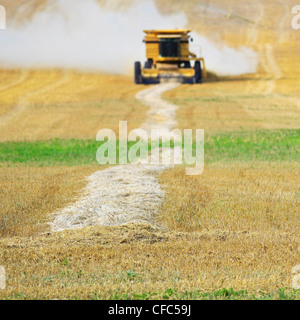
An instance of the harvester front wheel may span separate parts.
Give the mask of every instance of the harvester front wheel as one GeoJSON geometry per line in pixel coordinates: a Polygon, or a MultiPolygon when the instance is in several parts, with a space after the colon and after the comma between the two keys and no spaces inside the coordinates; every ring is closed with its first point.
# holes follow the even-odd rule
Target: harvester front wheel
{"type": "Polygon", "coordinates": [[[190,61],[185,61],[184,64],[184,68],[186,69],[190,69],[191,68],[191,64],[190,61]]]}
{"type": "Polygon", "coordinates": [[[134,80],[135,84],[141,84],[142,82],[141,65],[141,63],[139,62],[135,62],[134,69],[134,80]]]}
{"type": "Polygon", "coordinates": [[[147,69],[151,69],[153,64],[153,60],[152,59],[148,59],[145,63],[144,68],[147,69]]]}
{"type": "Polygon", "coordinates": [[[195,64],[194,68],[195,70],[195,83],[202,83],[202,73],[200,61],[196,61],[195,64]]]}

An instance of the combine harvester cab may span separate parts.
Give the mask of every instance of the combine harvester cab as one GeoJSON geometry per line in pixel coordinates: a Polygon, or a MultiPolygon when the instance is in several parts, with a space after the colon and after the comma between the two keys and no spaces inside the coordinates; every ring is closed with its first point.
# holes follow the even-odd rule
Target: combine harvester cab
{"type": "Polygon", "coordinates": [[[202,79],[206,77],[206,72],[204,59],[197,56],[189,50],[189,43],[191,39],[189,34],[191,30],[172,30],[144,30],[145,34],[146,54],[147,61],[145,63],[143,69],[140,62],[135,62],[134,71],[134,80],[136,84],[156,84],[164,81],[173,80],[183,83],[193,84],[202,82],[202,79]],[[191,61],[194,61],[194,66],[191,65],[191,61]]]}

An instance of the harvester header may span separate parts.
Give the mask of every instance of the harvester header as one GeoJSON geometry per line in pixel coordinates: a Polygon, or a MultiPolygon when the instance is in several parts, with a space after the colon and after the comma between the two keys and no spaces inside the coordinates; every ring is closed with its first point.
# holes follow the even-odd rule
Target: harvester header
{"type": "Polygon", "coordinates": [[[140,62],[135,62],[135,84],[145,83],[143,84],[159,83],[164,79],[175,79],[180,82],[185,83],[201,83],[202,79],[206,77],[206,72],[204,59],[202,57],[198,57],[189,50],[189,44],[191,40],[190,34],[191,30],[187,29],[174,29],[170,30],[144,30],[145,35],[144,42],[146,45],[146,56],[147,60],[142,68],[140,62]],[[191,65],[191,61],[195,61],[193,68],[191,65]]]}

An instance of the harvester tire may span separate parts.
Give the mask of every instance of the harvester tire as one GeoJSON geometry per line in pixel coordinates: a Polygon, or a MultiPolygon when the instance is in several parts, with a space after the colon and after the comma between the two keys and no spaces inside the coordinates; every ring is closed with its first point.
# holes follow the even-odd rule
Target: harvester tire
{"type": "Polygon", "coordinates": [[[144,65],[144,68],[147,69],[151,69],[152,68],[152,64],[153,64],[152,60],[147,60],[144,65]]]}
{"type": "Polygon", "coordinates": [[[202,73],[200,61],[196,61],[195,64],[194,68],[195,70],[195,83],[202,83],[202,73]]]}
{"type": "Polygon", "coordinates": [[[141,63],[139,62],[135,62],[134,69],[134,80],[135,84],[141,84],[142,82],[141,65],[141,63]]]}
{"type": "Polygon", "coordinates": [[[190,61],[185,61],[184,64],[184,68],[186,69],[190,69],[191,68],[191,64],[190,61]]]}

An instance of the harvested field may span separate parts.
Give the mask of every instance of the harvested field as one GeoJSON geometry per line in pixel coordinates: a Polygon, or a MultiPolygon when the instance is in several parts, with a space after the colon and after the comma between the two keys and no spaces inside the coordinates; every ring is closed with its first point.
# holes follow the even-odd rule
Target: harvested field
{"type": "Polygon", "coordinates": [[[201,87],[200,91],[198,87],[184,85],[176,90],[167,92],[163,96],[170,101],[182,107],[177,111],[178,117],[178,126],[180,129],[189,128],[203,128],[208,132],[212,133],[245,130],[274,129],[299,129],[300,99],[299,90],[296,89],[300,82],[300,79],[283,79],[276,81],[276,86],[269,94],[260,88],[261,82],[266,83],[262,80],[250,79],[244,79],[242,78],[238,80],[234,79],[209,83],[204,83],[201,87]]]}
{"type": "Polygon", "coordinates": [[[106,127],[111,128],[118,134],[119,120],[128,120],[128,130],[136,129],[146,118],[147,107],[138,103],[134,97],[139,90],[128,77],[111,75],[95,74],[85,74],[73,71],[61,71],[57,70],[33,71],[1,70],[3,88],[0,84],[0,128],[1,132],[0,141],[22,141],[47,140],[52,138],[81,139],[95,139],[98,131],[106,127]]]}
{"type": "Polygon", "coordinates": [[[5,166],[1,166],[0,171],[0,237],[27,236],[32,236],[48,230],[48,226],[44,223],[49,220],[48,214],[64,206],[69,202],[74,200],[85,184],[85,177],[94,171],[96,167],[85,167],[81,166],[69,167],[64,166],[60,167],[35,167],[19,166],[15,167],[5,166]]]}
{"type": "MultiPolygon", "coordinates": [[[[5,267],[7,279],[6,290],[0,290],[0,299],[233,299],[300,300],[300,292],[292,287],[292,268],[299,265],[300,169],[299,157],[300,93],[300,32],[291,29],[291,9],[296,3],[292,0],[218,1],[154,0],[157,10],[163,17],[184,12],[189,27],[215,43],[222,43],[235,51],[246,45],[259,55],[257,73],[234,76],[219,76],[212,74],[202,85],[182,85],[165,92],[159,88],[134,85],[131,76],[56,69],[0,68],[0,264],[5,267]],[[94,140],[99,129],[110,128],[117,134],[121,120],[128,120],[128,131],[137,128],[150,129],[153,124],[169,129],[205,129],[205,167],[202,176],[185,176],[185,166],[150,170],[145,166],[133,171],[132,166],[99,166],[95,160],[97,145],[94,140]],[[98,205],[104,197],[112,212],[122,211],[123,217],[141,213],[138,219],[121,220],[121,226],[87,219],[84,207],[73,207],[96,195],[90,184],[93,176],[98,192],[94,201],[98,205]],[[78,223],[52,229],[55,214],[66,213],[78,223]],[[149,92],[160,92],[169,112],[146,102],[149,92]],[[91,191],[91,197],[86,197],[86,190],[91,191]],[[148,88],[148,93],[139,93],[148,88]],[[99,189],[102,180],[104,187],[99,189]]],[[[47,6],[48,1],[0,0],[0,4],[5,6],[12,26],[21,28],[47,6]]],[[[121,13],[139,1],[99,1],[101,7],[121,13]]]]}

